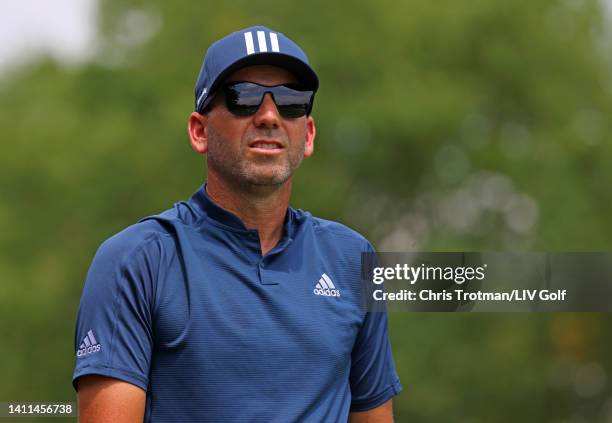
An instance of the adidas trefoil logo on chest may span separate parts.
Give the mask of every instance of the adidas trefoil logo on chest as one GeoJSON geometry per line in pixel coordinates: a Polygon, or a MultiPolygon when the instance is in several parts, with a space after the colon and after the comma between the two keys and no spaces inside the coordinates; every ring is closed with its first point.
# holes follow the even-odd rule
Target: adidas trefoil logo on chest
{"type": "Polygon", "coordinates": [[[324,272],[313,290],[315,295],[333,297],[340,297],[340,290],[336,288],[330,277],[324,272]]]}

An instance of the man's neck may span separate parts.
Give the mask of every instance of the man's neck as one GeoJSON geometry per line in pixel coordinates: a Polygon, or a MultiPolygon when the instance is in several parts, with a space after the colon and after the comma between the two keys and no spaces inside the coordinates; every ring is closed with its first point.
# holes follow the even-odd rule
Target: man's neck
{"type": "Polygon", "coordinates": [[[209,172],[206,187],[208,195],[215,204],[239,217],[248,229],[256,229],[259,234],[262,255],[264,255],[277,245],[283,235],[284,224],[291,193],[291,179],[278,187],[265,187],[249,189],[242,189],[226,183],[216,176],[209,172]]]}

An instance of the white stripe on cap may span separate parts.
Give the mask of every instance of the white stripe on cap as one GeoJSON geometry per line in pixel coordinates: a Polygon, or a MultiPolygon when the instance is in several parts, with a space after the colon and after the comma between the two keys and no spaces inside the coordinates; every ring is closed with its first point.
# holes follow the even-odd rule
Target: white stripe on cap
{"type": "Polygon", "coordinates": [[[279,47],[277,35],[277,34],[272,32],[268,35],[270,35],[271,48],[273,52],[280,52],[279,47]]]}
{"type": "Polygon", "coordinates": [[[267,46],[266,42],[265,33],[264,31],[257,31],[257,34],[259,46],[259,51],[262,52],[267,52],[267,46]]]}
{"type": "Polygon", "coordinates": [[[251,32],[245,32],[244,35],[247,52],[249,55],[254,53],[255,52],[252,34],[251,32]]]}
{"type": "Polygon", "coordinates": [[[197,106],[199,109],[202,99],[206,93],[207,92],[207,88],[204,88],[202,92],[198,98],[197,101],[197,106]]]}

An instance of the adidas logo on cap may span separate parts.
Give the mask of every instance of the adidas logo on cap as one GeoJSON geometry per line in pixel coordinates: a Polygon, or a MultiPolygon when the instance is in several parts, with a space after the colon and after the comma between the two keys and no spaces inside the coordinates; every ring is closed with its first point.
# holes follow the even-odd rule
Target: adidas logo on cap
{"type": "Polygon", "coordinates": [[[89,330],[87,334],[84,338],[82,343],[76,353],[77,357],[81,357],[98,352],[101,348],[101,345],[97,341],[92,330],[89,330]]]}
{"type": "Polygon", "coordinates": [[[320,278],[313,291],[315,295],[325,296],[332,297],[340,297],[340,292],[335,286],[329,277],[329,276],[323,273],[321,278],[320,278]]]}

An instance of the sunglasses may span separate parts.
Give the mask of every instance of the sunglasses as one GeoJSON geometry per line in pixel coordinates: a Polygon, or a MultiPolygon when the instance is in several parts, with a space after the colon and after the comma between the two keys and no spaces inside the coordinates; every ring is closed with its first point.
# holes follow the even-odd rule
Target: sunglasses
{"type": "Polygon", "coordinates": [[[276,105],[278,111],[281,116],[285,118],[298,118],[310,114],[312,109],[314,94],[313,90],[303,90],[297,85],[285,84],[273,86],[267,86],[258,84],[251,82],[231,82],[222,87],[225,99],[226,108],[233,114],[240,117],[252,116],[257,112],[261,104],[266,93],[270,93],[276,105]]]}

